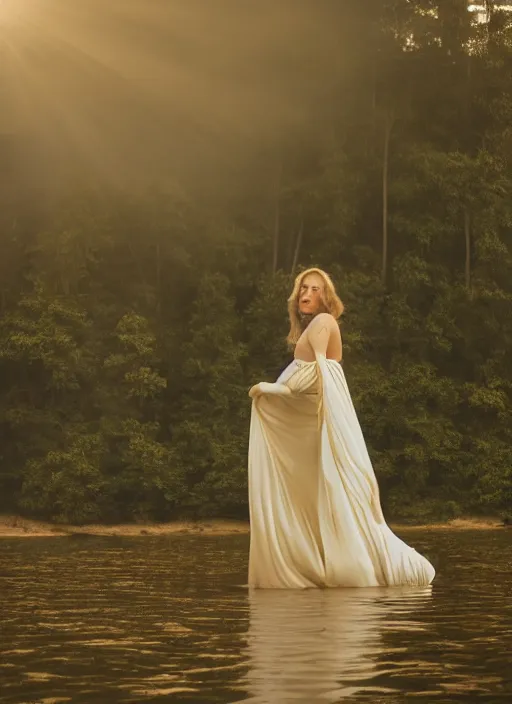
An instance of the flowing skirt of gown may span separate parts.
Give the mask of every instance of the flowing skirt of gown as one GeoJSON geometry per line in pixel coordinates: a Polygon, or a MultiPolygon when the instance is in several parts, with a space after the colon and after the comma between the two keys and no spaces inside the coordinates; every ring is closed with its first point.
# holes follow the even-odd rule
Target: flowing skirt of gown
{"type": "Polygon", "coordinates": [[[376,479],[341,365],[320,355],[316,362],[293,361],[274,384],[262,384],[263,393],[253,401],[251,419],[249,451],[249,498],[251,529],[249,568],[249,587],[260,588],[356,587],[389,586],[428,586],[436,574],[429,561],[397,537],[387,525],[382,515],[376,479]]]}

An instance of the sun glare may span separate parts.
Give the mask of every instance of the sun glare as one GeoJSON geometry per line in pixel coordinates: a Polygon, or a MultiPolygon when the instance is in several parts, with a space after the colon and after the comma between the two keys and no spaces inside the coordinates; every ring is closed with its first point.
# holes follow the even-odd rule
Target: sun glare
{"type": "Polygon", "coordinates": [[[0,25],[5,25],[14,23],[19,19],[24,7],[26,3],[22,0],[0,0],[0,25]]]}

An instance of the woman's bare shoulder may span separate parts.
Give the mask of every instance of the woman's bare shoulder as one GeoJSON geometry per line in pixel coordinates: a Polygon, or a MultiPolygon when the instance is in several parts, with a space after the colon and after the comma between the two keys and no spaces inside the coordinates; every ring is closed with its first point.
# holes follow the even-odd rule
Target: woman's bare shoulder
{"type": "Polygon", "coordinates": [[[314,329],[318,330],[319,328],[326,327],[330,330],[337,329],[339,330],[339,325],[337,320],[329,313],[320,313],[315,316],[309,327],[314,330],[314,329]]]}
{"type": "Polygon", "coordinates": [[[320,313],[315,316],[311,322],[311,325],[338,325],[338,322],[334,316],[329,313],[320,313]]]}
{"type": "Polygon", "coordinates": [[[322,339],[324,344],[327,345],[329,340],[334,341],[332,340],[338,339],[341,343],[341,336],[338,323],[334,317],[328,313],[319,313],[313,320],[308,327],[306,333],[306,338],[309,343],[314,349],[319,339],[322,339]]]}

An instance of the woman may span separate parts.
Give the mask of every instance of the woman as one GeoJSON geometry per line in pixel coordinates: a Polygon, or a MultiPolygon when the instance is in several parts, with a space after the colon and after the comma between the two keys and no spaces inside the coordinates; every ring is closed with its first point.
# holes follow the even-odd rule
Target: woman
{"type": "Polygon", "coordinates": [[[249,454],[249,497],[251,524],[251,541],[249,567],[249,586],[259,588],[353,587],[408,585],[426,586],[434,579],[435,571],[429,562],[392,533],[385,521],[381,510],[378,486],[341,366],[342,346],[338,320],[344,308],[328,274],[313,267],[298,276],[288,302],[290,325],[288,340],[295,348],[295,358],[274,384],[262,382],[251,388],[252,407],[249,454]]]}

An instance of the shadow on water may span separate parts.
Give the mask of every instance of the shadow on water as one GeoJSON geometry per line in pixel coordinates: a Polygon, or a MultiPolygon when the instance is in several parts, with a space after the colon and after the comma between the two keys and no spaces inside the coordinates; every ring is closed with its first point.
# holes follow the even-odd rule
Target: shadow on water
{"type": "Polygon", "coordinates": [[[0,702],[7,704],[64,702],[95,704],[129,702],[170,702],[277,704],[289,702],[330,703],[363,699],[374,702],[431,701],[509,701],[512,694],[512,543],[510,531],[455,532],[431,531],[400,534],[420,551],[437,556],[438,576],[432,589],[366,589],[287,591],[249,591],[245,588],[249,537],[168,536],[129,538],[92,537],[85,541],[63,538],[0,539],[0,702]]]}

